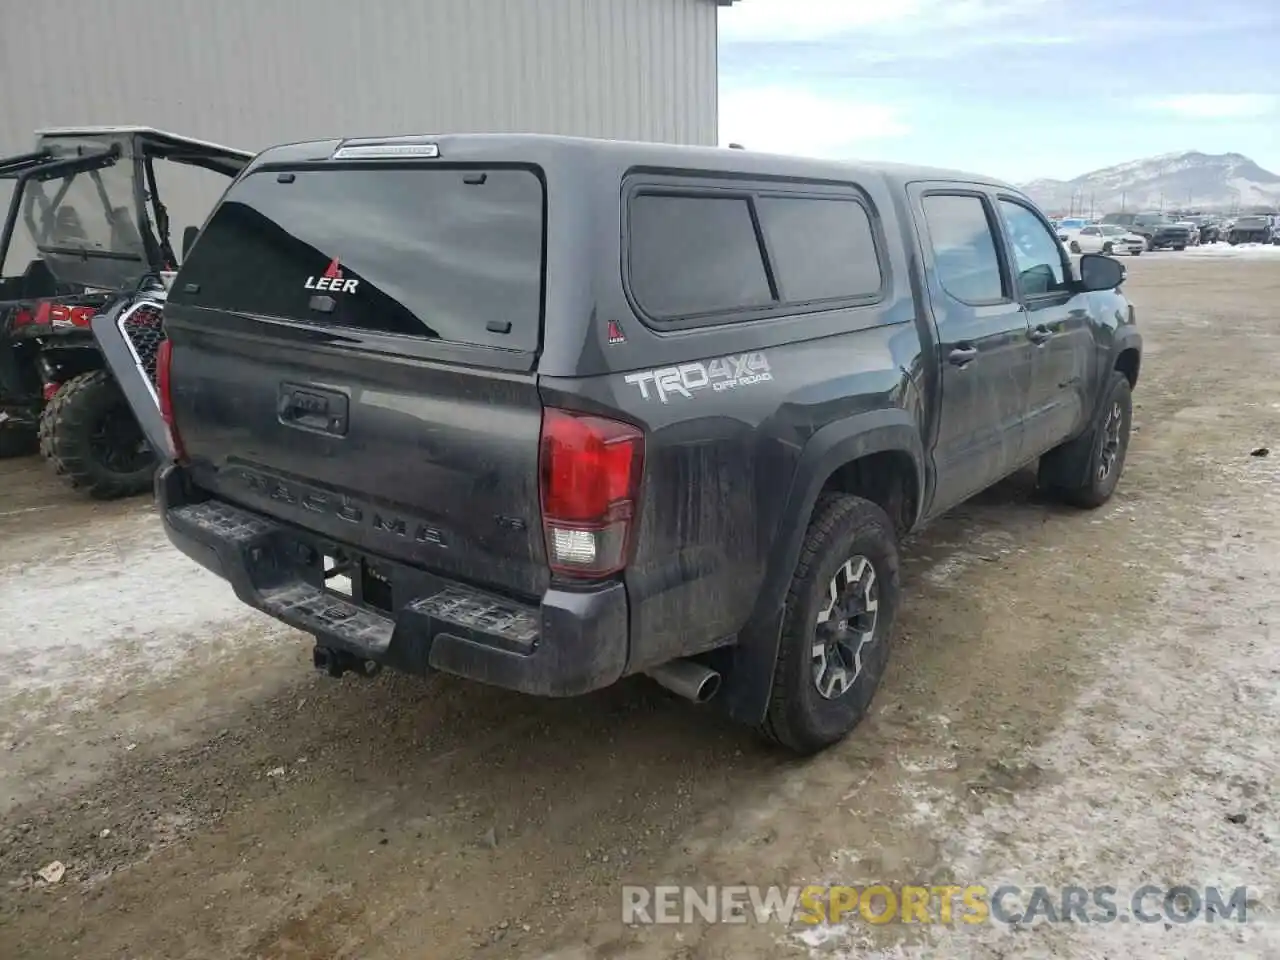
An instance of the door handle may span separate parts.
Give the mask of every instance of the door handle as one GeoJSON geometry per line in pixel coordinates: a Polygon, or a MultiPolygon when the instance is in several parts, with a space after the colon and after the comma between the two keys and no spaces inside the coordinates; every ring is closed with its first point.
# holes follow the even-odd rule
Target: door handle
{"type": "Polygon", "coordinates": [[[1041,345],[1053,337],[1053,332],[1046,325],[1040,325],[1030,330],[1028,334],[1029,339],[1036,345],[1041,345]]]}
{"type": "Polygon", "coordinates": [[[960,345],[950,351],[948,359],[951,364],[960,367],[965,366],[974,360],[978,354],[977,347],[960,345]]]}

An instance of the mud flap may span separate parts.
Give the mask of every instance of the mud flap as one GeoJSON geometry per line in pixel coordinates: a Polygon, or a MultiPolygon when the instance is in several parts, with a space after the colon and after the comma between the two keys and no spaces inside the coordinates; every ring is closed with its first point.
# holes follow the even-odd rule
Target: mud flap
{"type": "Polygon", "coordinates": [[[132,300],[117,304],[93,317],[91,327],[108,369],[119,385],[147,440],[161,462],[172,459],[173,453],[161,414],[153,380],[154,374],[155,349],[164,338],[163,326],[158,322],[162,303],[150,300],[132,300]]]}
{"type": "Polygon", "coordinates": [[[772,689],[782,625],[783,611],[780,607],[772,615],[754,617],[739,637],[736,645],[714,652],[716,656],[724,657],[727,662],[717,664],[724,679],[722,690],[711,702],[736,721],[751,726],[757,726],[764,721],[772,689]]]}

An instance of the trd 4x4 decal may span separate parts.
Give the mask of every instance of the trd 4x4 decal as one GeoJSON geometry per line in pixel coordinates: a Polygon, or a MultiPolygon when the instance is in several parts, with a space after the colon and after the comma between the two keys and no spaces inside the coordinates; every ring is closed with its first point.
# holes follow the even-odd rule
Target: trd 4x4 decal
{"type": "Polygon", "coordinates": [[[669,403],[672,396],[682,396],[691,400],[697,392],[709,389],[719,392],[773,380],[770,366],[763,352],[753,352],[705,361],[687,363],[676,366],[628,374],[624,378],[625,382],[638,386],[643,399],[649,400],[655,397],[663,403],[669,403]]]}

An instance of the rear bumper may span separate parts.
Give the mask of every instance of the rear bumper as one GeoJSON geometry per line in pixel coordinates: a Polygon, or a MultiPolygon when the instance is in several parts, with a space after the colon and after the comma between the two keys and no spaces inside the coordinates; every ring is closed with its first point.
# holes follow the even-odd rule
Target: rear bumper
{"type": "Polygon", "coordinates": [[[624,585],[616,583],[586,591],[548,590],[540,604],[524,604],[407,566],[370,557],[387,581],[389,601],[379,607],[359,602],[362,586],[354,576],[352,598],[324,589],[324,556],[353,555],[346,547],[220,500],[190,503],[182,468],[170,465],[157,472],[156,493],[167,537],[188,557],[230,582],[239,600],[315,637],[319,645],[403,671],[422,674],[437,670],[525,693],[548,696],[573,696],[608,686],[621,677],[627,661],[627,604],[624,585]]]}

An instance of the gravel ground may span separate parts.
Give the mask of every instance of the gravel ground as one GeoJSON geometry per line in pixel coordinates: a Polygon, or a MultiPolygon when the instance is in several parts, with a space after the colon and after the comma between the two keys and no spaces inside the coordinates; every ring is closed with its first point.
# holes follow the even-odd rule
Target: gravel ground
{"type": "Polygon", "coordinates": [[[1040,501],[1023,473],[931,525],[904,548],[904,607],[891,668],[869,719],[845,744],[804,763],[768,750],[746,732],[637,680],[577,701],[537,701],[443,677],[329,681],[310,672],[308,639],[237,605],[229,589],[168,547],[147,503],[87,504],[72,497],[33,460],[0,462],[0,648],[10,660],[0,679],[0,958],[578,958],[975,957],[1280,957],[1280,809],[1280,659],[1272,635],[1280,621],[1280,402],[1280,276],[1274,256],[1150,254],[1126,263],[1147,346],[1129,461],[1117,497],[1103,510],[1083,514],[1040,501]],[[747,924],[626,926],[620,914],[622,884],[925,884],[1117,887],[1119,903],[1141,884],[1248,887],[1248,922],[1136,923],[747,924]],[[66,875],[50,885],[35,872],[57,859],[66,875]]]}

